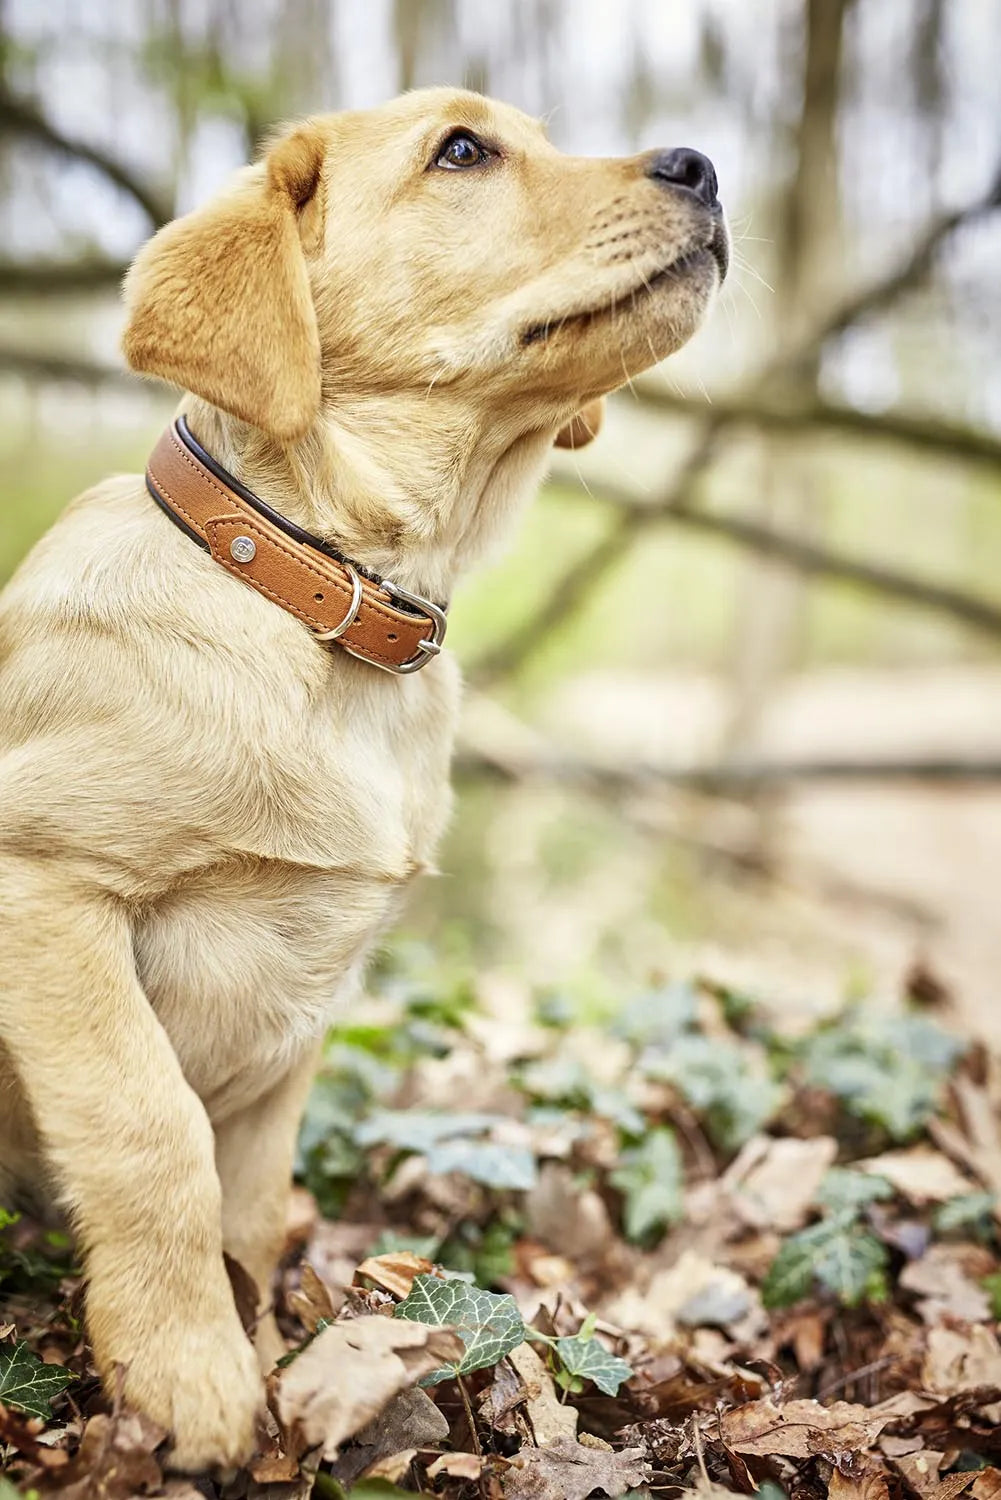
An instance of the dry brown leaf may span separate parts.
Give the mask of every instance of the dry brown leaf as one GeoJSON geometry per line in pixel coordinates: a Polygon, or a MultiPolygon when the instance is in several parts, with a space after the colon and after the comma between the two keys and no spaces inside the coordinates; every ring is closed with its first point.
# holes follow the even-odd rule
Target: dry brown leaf
{"type": "Polygon", "coordinates": [[[417,1449],[409,1448],[385,1456],[379,1459],[363,1471],[363,1477],[367,1479],[382,1479],[394,1485],[406,1476],[417,1453],[417,1449]]]}
{"type": "Polygon", "coordinates": [[[975,1500],[1001,1500],[1001,1469],[992,1467],[982,1471],[976,1475],[970,1492],[975,1500]]]}
{"type": "Polygon", "coordinates": [[[845,1475],[835,1467],[832,1473],[828,1490],[828,1500],[888,1500],[888,1485],[884,1475],[874,1470],[868,1471],[859,1476],[845,1475]]]}
{"type": "Polygon", "coordinates": [[[683,1252],[674,1265],[655,1274],[645,1291],[635,1286],[628,1287],[604,1308],[608,1320],[632,1332],[642,1333],[661,1343],[668,1343],[675,1337],[678,1325],[729,1327],[760,1306],[756,1295],[739,1273],[713,1262],[690,1248],[683,1252]]]}
{"type": "Polygon", "coordinates": [[[483,1467],[483,1459],[476,1454],[465,1452],[445,1453],[430,1465],[427,1471],[428,1477],[434,1479],[443,1474],[456,1478],[478,1480],[483,1467]]]}
{"type": "Polygon", "coordinates": [[[931,1323],[941,1322],[944,1318],[969,1322],[987,1321],[991,1315],[988,1294],[966,1274],[962,1264],[963,1251],[955,1246],[940,1244],[931,1247],[920,1259],[905,1266],[899,1278],[899,1286],[922,1296],[919,1310],[924,1321],[931,1323]]]}
{"type": "Polygon", "coordinates": [[[923,1448],[916,1451],[889,1456],[893,1466],[903,1477],[910,1488],[923,1498],[929,1496],[939,1484],[940,1469],[944,1458],[944,1452],[923,1448]]]}
{"type": "Polygon", "coordinates": [[[437,1446],[449,1436],[449,1425],[446,1418],[426,1391],[416,1386],[409,1386],[393,1397],[375,1419],[357,1432],[354,1437],[355,1443],[372,1446],[372,1459],[409,1447],[424,1449],[437,1446]]]}
{"type": "Polygon", "coordinates": [[[565,1438],[544,1449],[524,1449],[513,1462],[505,1481],[505,1500],[584,1500],[596,1489],[611,1497],[617,1497],[644,1483],[650,1475],[642,1449],[628,1449],[618,1453],[594,1448],[565,1438]]]}
{"type": "Polygon", "coordinates": [[[320,1322],[332,1322],[336,1315],[336,1308],[330,1291],[321,1279],[312,1265],[308,1261],[302,1263],[299,1288],[287,1298],[289,1308],[300,1320],[309,1333],[315,1333],[320,1322]]]}
{"type": "Polygon", "coordinates": [[[836,1158],[838,1147],[834,1137],[824,1135],[809,1139],[763,1137],[767,1147],[742,1178],[733,1183],[732,1201],[744,1222],[756,1229],[769,1228],[784,1233],[799,1229],[805,1224],[822,1178],[836,1158]]]}
{"type": "Polygon", "coordinates": [[[578,1413],[575,1407],[560,1402],[556,1395],[553,1380],[543,1361],[527,1341],[512,1350],[508,1358],[518,1375],[525,1392],[525,1409],[533,1433],[536,1446],[544,1448],[564,1438],[573,1439],[576,1435],[578,1413]]]}
{"type": "Polygon", "coordinates": [[[967,1471],[947,1475],[928,1495],[928,1500],[953,1500],[970,1486],[975,1476],[975,1471],[967,1471]]]}
{"type": "Polygon", "coordinates": [[[839,1401],[826,1408],[815,1400],[795,1400],[778,1407],[769,1397],[727,1411],[721,1418],[721,1437],[726,1446],[742,1453],[763,1456],[777,1455],[804,1458],[820,1455],[842,1455],[867,1450],[892,1417],[859,1405],[839,1401]]]}
{"type": "Polygon", "coordinates": [[[581,1189],[567,1165],[548,1161],[542,1167],[537,1184],[525,1197],[524,1208],[529,1233],[557,1253],[563,1253],[568,1245],[573,1246],[574,1261],[581,1267],[601,1259],[613,1243],[614,1235],[608,1212],[600,1195],[591,1189],[581,1189]]]}
{"type": "Polygon", "coordinates": [[[96,1414],[86,1425],[77,1454],[58,1474],[58,1492],[62,1500],[129,1500],[136,1495],[159,1490],[162,1484],[161,1469],[154,1452],[167,1437],[167,1431],[139,1413],[125,1411],[110,1415],[96,1414]]]}
{"type": "Polygon", "coordinates": [[[251,1478],[259,1484],[290,1483],[296,1480],[300,1475],[300,1465],[296,1458],[275,1450],[255,1456],[248,1468],[251,1478]]]}
{"type": "Polygon", "coordinates": [[[975,1184],[961,1174],[950,1159],[941,1152],[921,1145],[904,1150],[892,1151],[857,1163],[858,1169],[884,1178],[911,1202],[917,1206],[943,1202],[975,1191],[975,1184]]]}
{"type": "Polygon", "coordinates": [[[355,1274],[355,1281],[360,1277],[366,1278],[401,1300],[405,1299],[411,1291],[414,1279],[417,1275],[433,1274],[433,1262],[406,1249],[366,1259],[360,1264],[355,1274]]]}
{"type": "Polygon", "coordinates": [[[956,1329],[938,1326],[931,1328],[928,1333],[925,1359],[922,1370],[922,1383],[929,1390],[942,1395],[953,1395],[978,1386],[1001,1386],[1001,1352],[996,1335],[986,1326],[974,1325],[967,1329],[956,1329]]]}
{"type": "Polygon", "coordinates": [[[287,1450],[299,1455],[318,1447],[324,1459],[335,1459],[342,1443],[369,1423],[399,1391],[415,1383],[424,1375],[446,1363],[460,1360],[465,1347],[452,1330],[376,1316],[366,1316],[330,1326],[322,1331],[292,1363],[280,1372],[275,1383],[275,1410],[287,1436],[287,1450]]]}

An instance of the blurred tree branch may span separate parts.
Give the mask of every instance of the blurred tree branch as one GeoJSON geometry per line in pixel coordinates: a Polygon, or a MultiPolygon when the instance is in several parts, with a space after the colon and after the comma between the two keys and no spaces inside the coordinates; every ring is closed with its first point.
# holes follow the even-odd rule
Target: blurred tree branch
{"type": "MultiPolygon", "coordinates": [[[[714,397],[708,410],[726,424],[743,424],[778,432],[799,433],[810,427],[827,428],[867,440],[891,442],[996,470],[1001,469],[1001,439],[967,425],[892,410],[874,413],[808,393],[805,397],[789,391],[776,395],[756,384],[733,396],[714,397]]],[[[644,380],[633,383],[642,405],[680,416],[705,418],[707,411],[705,399],[677,394],[644,380]]]]}
{"type": "Polygon", "coordinates": [[[506,748],[494,750],[462,745],[454,763],[458,775],[493,777],[510,782],[534,779],[599,791],[641,790],[644,786],[669,785],[715,795],[740,795],[749,789],[795,782],[835,781],[839,782],[906,781],[939,784],[993,782],[1001,780],[1001,760],[996,757],[945,758],[772,761],[736,761],[673,767],[649,764],[617,766],[570,757],[558,751],[528,755],[521,746],[510,754],[506,748]]]}
{"type": "Polygon", "coordinates": [[[14,135],[32,139],[51,150],[94,167],[113,184],[128,194],[142,209],[154,228],[158,228],[171,217],[171,208],[149,189],[142,180],[124,164],[99,148],[65,135],[54,126],[32,102],[14,96],[6,86],[0,85],[0,135],[14,135]]]}
{"type": "MultiPolygon", "coordinates": [[[[127,269],[127,264],[97,258],[73,261],[33,264],[0,260],[0,294],[29,295],[70,294],[115,288],[119,285],[127,269]]],[[[39,378],[44,378],[46,371],[41,367],[33,373],[39,378]]],[[[6,351],[13,359],[14,351],[6,351]]]]}
{"type": "Polygon", "coordinates": [[[624,491],[601,485],[599,496],[627,512],[638,512],[651,520],[665,520],[722,537],[771,557],[796,570],[859,585],[913,604],[939,611],[993,636],[1001,636],[1001,606],[953,587],[918,578],[894,568],[861,560],[746,516],[714,512],[685,503],[679,504],[673,490],[659,503],[651,504],[624,491]]]}

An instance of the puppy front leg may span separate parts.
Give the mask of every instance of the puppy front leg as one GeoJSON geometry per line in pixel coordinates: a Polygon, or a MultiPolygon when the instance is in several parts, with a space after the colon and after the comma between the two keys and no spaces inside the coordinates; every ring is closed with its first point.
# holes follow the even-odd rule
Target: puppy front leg
{"type": "Polygon", "coordinates": [[[188,1469],[237,1464],[251,1453],[262,1388],[252,1349],[242,1330],[222,1260],[221,1193],[215,1168],[213,1133],[202,1105],[184,1079],[178,1060],[136,977],[127,915],[117,901],[69,877],[58,865],[0,856],[0,1040],[12,1060],[32,1111],[44,1154],[77,1229],[87,1272],[87,1321],[98,1369],[111,1387],[116,1365],[125,1366],[125,1397],[174,1433],[174,1463],[188,1469]]]}
{"type": "Polygon", "coordinates": [[[222,1214],[224,1250],[244,1267],[257,1284],[259,1317],[255,1342],[262,1370],[267,1374],[286,1350],[270,1307],[273,1275],[284,1241],[295,1144],[304,1104],[319,1061],[319,1042],[273,1088],[253,1104],[216,1123],[216,1162],[223,1193],[222,1214]]]}

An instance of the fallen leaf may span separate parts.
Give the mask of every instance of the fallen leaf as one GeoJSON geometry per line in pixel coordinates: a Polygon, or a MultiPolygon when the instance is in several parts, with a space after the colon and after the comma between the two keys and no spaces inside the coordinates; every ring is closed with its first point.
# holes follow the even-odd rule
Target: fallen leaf
{"type": "Polygon", "coordinates": [[[889,1456],[893,1466],[903,1477],[911,1489],[925,1500],[933,1493],[940,1481],[940,1469],[945,1456],[944,1452],[920,1447],[917,1451],[889,1456]]]}
{"type": "Polygon", "coordinates": [[[982,1471],[976,1475],[970,1492],[975,1500],[1001,1500],[1001,1469],[992,1467],[982,1471]]]}
{"type": "Polygon", "coordinates": [[[335,1459],[342,1443],[372,1420],[395,1394],[446,1362],[461,1358],[464,1347],[457,1335],[445,1327],[431,1328],[415,1323],[369,1315],[332,1325],[322,1330],[293,1362],[280,1371],[275,1382],[275,1411],[288,1438],[287,1449],[298,1456],[317,1447],[325,1460],[335,1459]]]}
{"type": "Polygon", "coordinates": [[[744,1222],[754,1228],[770,1228],[785,1233],[801,1228],[806,1222],[820,1184],[836,1157],[838,1148],[836,1140],[830,1136],[822,1135],[811,1139],[758,1137],[748,1143],[748,1148],[760,1139],[767,1143],[764,1151],[743,1177],[734,1183],[732,1194],[733,1203],[744,1222]]]}
{"type": "Polygon", "coordinates": [[[383,1479],[393,1484],[405,1477],[417,1453],[417,1449],[411,1448],[388,1454],[373,1463],[363,1471],[363,1477],[368,1480],[383,1479]]]}
{"type": "Polygon", "coordinates": [[[300,1320],[310,1333],[316,1333],[319,1327],[334,1320],[337,1310],[330,1292],[309,1261],[302,1263],[299,1288],[287,1297],[289,1308],[300,1320]]]}
{"type": "Polygon", "coordinates": [[[505,1500],[584,1500],[598,1489],[611,1497],[617,1497],[646,1482],[650,1472],[642,1449],[628,1449],[616,1453],[564,1438],[543,1449],[524,1449],[514,1461],[505,1481],[505,1500]]]}
{"type": "Polygon", "coordinates": [[[646,1289],[631,1286],[609,1303],[605,1311],[609,1321],[666,1344],[675,1337],[678,1325],[727,1327],[740,1320],[756,1306],[756,1298],[740,1273],[715,1263],[693,1250],[686,1250],[670,1268],[656,1273],[646,1289]]]}
{"type": "Polygon", "coordinates": [[[763,1398],[725,1412],[720,1421],[721,1438],[726,1446],[742,1453],[763,1456],[777,1455],[804,1458],[820,1455],[844,1455],[868,1449],[891,1418],[891,1414],[879,1414],[863,1406],[839,1401],[826,1408],[814,1400],[795,1400],[778,1407],[771,1398],[763,1398]]]}
{"type": "Polygon", "coordinates": [[[258,1321],[258,1310],[260,1295],[256,1281],[239,1260],[224,1252],[223,1257],[224,1264],[230,1283],[238,1315],[245,1332],[252,1337],[258,1321]]]}
{"type": "Polygon", "coordinates": [[[575,1439],[579,1412],[575,1407],[561,1402],[556,1395],[554,1383],[547,1367],[530,1343],[522,1342],[509,1353],[508,1358],[517,1373],[525,1395],[525,1408],[536,1446],[545,1448],[562,1439],[575,1439]]]}
{"type": "Polygon", "coordinates": [[[974,1325],[962,1330],[938,1326],[930,1329],[927,1338],[926,1353],[922,1369],[922,1383],[929,1390],[942,1395],[953,1395],[980,1386],[1001,1386],[1001,1352],[996,1335],[986,1326],[974,1325]]]}
{"type": "Polygon", "coordinates": [[[543,1164],[537,1186],[527,1195],[524,1204],[527,1225],[532,1235],[557,1253],[562,1253],[572,1244],[575,1262],[583,1268],[603,1258],[613,1241],[613,1231],[607,1210],[601,1196],[592,1189],[580,1189],[570,1169],[562,1163],[551,1162],[543,1164]]]}
{"type": "Polygon", "coordinates": [[[941,1244],[931,1246],[922,1258],[905,1266],[897,1282],[900,1287],[916,1293],[923,1299],[918,1306],[924,1322],[935,1323],[947,1318],[967,1322],[986,1322],[990,1316],[990,1304],[987,1292],[966,1274],[961,1263],[962,1251],[953,1246],[941,1244]]]}
{"type": "Polygon", "coordinates": [[[950,1474],[929,1493],[928,1500],[953,1500],[970,1486],[975,1476],[975,1470],[950,1474]]]}
{"type": "Polygon", "coordinates": [[[828,1490],[828,1500],[888,1500],[888,1487],[885,1477],[877,1471],[867,1471],[860,1476],[846,1475],[835,1466],[831,1475],[828,1490]]]}
{"type": "Polygon", "coordinates": [[[435,1447],[447,1439],[449,1432],[448,1421],[428,1394],[417,1386],[408,1386],[395,1395],[373,1420],[355,1434],[355,1442],[371,1446],[378,1451],[372,1457],[412,1447],[420,1449],[435,1447]]]}
{"type": "Polygon", "coordinates": [[[464,1452],[445,1453],[430,1465],[427,1471],[428,1477],[433,1479],[443,1474],[456,1478],[478,1480],[483,1467],[483,1459],[476,1454],[464,1452]]]}
{"type": "Polygon", "coordinates": [[[408,1250],[400,1250],[367,1259],[360,1264],[355,1274],[355,1279],[363,1277],[402,1300],[410,1294],[415,1276],[432,1274],[434,1267],[431,1261],[408,1250]]]}
{"type": "Polygon", "coordinates": [[[99,1414],[90,1419],[84,1429],[79,1449],[69,1464],[59,1471],[58,1492],[62,1500],[129,1500],[139,1494],[159,1491],[162,1483],[161,1469],[154,1452],[167,1437],[167,1431],[139,1413],[124,1411],[109,1415],[99,1414]]]}
{"type": "Polygon", "coordinates": [[[887,1152],[856,1164],[858,1169],[889,1181],[895,1189],[917,1206],[933,1203],[940,1203],[970,1193],[974,1186],[943,1153],[924,1146],[917,1146],[909,1149],[887,1152]]]}

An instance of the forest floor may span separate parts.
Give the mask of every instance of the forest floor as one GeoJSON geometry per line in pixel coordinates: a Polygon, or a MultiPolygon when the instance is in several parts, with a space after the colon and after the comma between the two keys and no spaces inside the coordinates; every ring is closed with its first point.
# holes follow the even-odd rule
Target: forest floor
{"type": "Polygon", "coordinates": [[[699,977],[625,998],[609,1024],[583,1024],[565,997],[423,971],[412,954],[382,964],[364,1020],[333,1031],[303,1128],[288,1243],[274,1300],[292,1355],[269,1379],[269,1428],[251,1468],[225,1483],[164,1477],[167,1434],[101,1396],[82,1333],[82,1289],[67,1241],[14,1218],[0,1234],[0,1494],[35,1494],[71,1500],[344,1497],[365,1500],[417,1492],[453,1500],[584,1500],[584,1496],[759,1495],[765,1500],[941,1500],[1001,1498],[1001,1064],[941,1021],[945,996],[931,972],[915,972],[899,1005],[854,1004],[820,1021],[699,977]]]}

